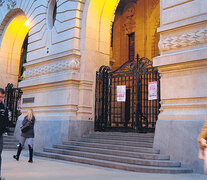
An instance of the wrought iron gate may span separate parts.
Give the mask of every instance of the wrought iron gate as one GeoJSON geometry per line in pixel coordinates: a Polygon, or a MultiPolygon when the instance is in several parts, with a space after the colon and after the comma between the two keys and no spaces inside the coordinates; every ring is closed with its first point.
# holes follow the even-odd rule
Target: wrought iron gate
{"type": "MultiPolygon", "coordinates": [[[[114,71],[110,71],[110,68],[107,66],[101,66],[98,72],[96,72],[96,90],[95,119],[95,131],[107,131],[111,130],[118,131],[128,131],[145,132],[154,131],[156,122],[158,118],[159,111],[160,105],[160,79],[159,74],[157,69],[152,66],[152,61],[144,57],[140,59],[137,54],[137,59],[132,61],[131,60],[123,64],[121,67],[114,71]],[[122,102],[117,101],[117,90],[118,86],[124,86],[125,91],[124,94],[124,101],[122,102]],[[154,88],[156,93],[149,97],[149,88],[154,88]]],[[[150,91],[154,89],[150,89],[150,91]]]]}
{"type": "Polygon", "coordinates": [[[16,124],[16,122],[21,113],[19,109],[18,108],[18,104],[21,100],[21,97],[23,93],[20,88],[14,88],[12,83],[11,85],[10,82],[5,89],[5,104],[8,110],[9,114],[9,125],[10,127],[14,127],[16,124]]]}

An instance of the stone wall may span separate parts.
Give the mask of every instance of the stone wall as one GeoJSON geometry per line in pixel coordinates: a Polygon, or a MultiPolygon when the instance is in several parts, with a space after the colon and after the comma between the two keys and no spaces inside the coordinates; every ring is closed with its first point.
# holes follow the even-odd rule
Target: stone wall
{"type": "Polygon", "coordinates": [[[158,67],[161,74],[161,110],[156,127],[154,147],[160,149],[162,153],[166,153],[170,154],[173,160],[180,160],[183,166],[191,168],[196,172],[203,172],[203,161],[198,159],[198,154],[199,146],[197,140],[200,130],[207,115],[207,79],[205,78],[207,75],[207,54],[206,27],[207,18],[206,14],[207,8],[207,1],[199,0],[178,0],[174,1],[168,0],[161,0],[161,27],[157,29],[161,34],[161,38],[159,45],[161,51],[161,55],[153,59],[154,66],[158,67]]]}
{"type": "MultiPolygon", "coordinates": [[[[35,149],[40,149],[51,144],[71,139],[80,138],[83,134],[93,130],[92,109],[93,103],[92,99],[93,85],[93,78],[81,78],[81,65],[82,57],[80,47],[80,38],[83,13],[85,1],[61,0],[57,1],[53,0],[48,1],[36,0],[16,0],[11,8],[8,9],[7,2],[3,2],[0,8],[1,15],[0,18],[0,36],[4,37],[4,32],[12,19],[21,13],[30,21],[29,31],[27,61],[24,65],[26,69],[24,73],[25,80],[19,83],[18,85],[23,91],[22,115],[19,119],[15,131],[16,136],[19,137],[20,131],[19,127],[27,110],[31,108],[34,110],[37,121],[35,127],[35,149]],[[52,18],[56,1],[57,11],[54,23],[52,18]],[[29,103],[24,103],[29,98],[34,101],[29,103]]],[[[13,82],[5,67],[5,82],[3,86],[8,82],[13,82]]],[[[14,81],[17,86],[17,81],[15,76],[14,81]]],[[[0,62],[2,63],[2,57],[0,62]]]]}

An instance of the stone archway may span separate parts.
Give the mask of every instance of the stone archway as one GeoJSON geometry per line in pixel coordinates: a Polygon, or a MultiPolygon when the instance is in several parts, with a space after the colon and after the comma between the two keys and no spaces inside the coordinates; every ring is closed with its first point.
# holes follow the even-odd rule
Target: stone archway
{"type": "MultiPolygon", "coordinates": [[[[102,64],[109,65],[110,49],[110,36],[112,24],[116,8],[120,0],[87,0],[84,6],[82,24],[80,38],[81,36],[80,43],[81,56],[80,73],[80,78],[83,84],[79,94],[79,104],[85,105],[81,107],[91,107],[90,116],[90,120],[94,120],[94,116],[95,102],[94,98],[95,90],[95,72],[102,64]],[[89,89],[84,87],[85,86],[89,87],[90,84],[90,92],[89,89]]],[[[77,117],[78,120],[82,117],[77,117]]]]}
{"type": "MultiPolygon", "coordinates": [[[[86,1],[84,14],[83,25],[83,29],[81,37],[82,37],[81,43],[82,55],[83,56],[81,64],[82,64],[82,72],[91,72],[91,69],[96,70],[103,64],[108,65],[110,56],[110,42],[112,25],[115,17],[115,13],[118,6],[121,0],[101,0],[97,2],[96,0],[89,0],[91,1],[86,1]]],[[[147,26],[149,33],[151,36],[147,38],[151,40],[146,41],[146,45],[147,43],[149,48],[149,53],[146,53],[146,56],[151,56],[151,52],[152,36],[154,35],[155,31],[154,27],[157,25],[157,20],[152,18],[155,14],[157,17],[160,13],[159,0],[152,0],[146,2],[148,9],[148,13],[147,11],[149,21],[153,23],[154,25],[151,29],[147,26]]],[[[135,3],[140,1],[133,0],[135,1],[130,1],[135,3]]]]}
{"type": "Polygon", "coordinates": [[[5,87],[7,83],[13,83],[16,87],[18,84],[18,79],[20,62],[22,46],[27,35],[29,30],[29,22],[25,15],[22,13],[17,13],[16,17],[11,17],[4,28],[4,31],[2,35],[0,52],[0,59],[2,75],[2,78],[0,86],[5,87]]]}
{"type": "Polygon", "coordinates": [[[81,47],[82,51],[82,71],[86,73],[91,71],[92,68],[93,70],[92,74],[99,67],[103,64],[109,64],[110,46],[110,38],[112,23],[114,18],[115,12],[116,9],[120,0],[102,0],[98,1],[94,0],[89,0],[91,1],[86,1],[85,7],[86,11],[83,12],[86,13],[82,16],[86,19],[83,19],[83,24],[85,24],[85,26],[83,26],[82,37],[81,47]],[[90,56],[87,55],[90,54],[90,56]]]}
{"type": "MultiPolygon", "coordinates": [[[[95,109],[94,105],[95,99],[94,101],[95,87],[95,71],[102,65],[109,65],[110,61],[110,49],[111,31],[113,22],[115,17],[115,13],[118,6],[121,0],[98,0],[100,1],[92,0],[88,0],[85,4],[83,15],[80,49],[81,49],[81,65],[80,69],[81,75],[81,81],[89,81],[93,82],[93,90],[92,95],[93,101],[92,109],[95,109]]],[[[159,8],[155,2],[160,2],[159,1],[147,1],[151,8],[149,8],[152,12],[155,6],[158,10],[159,8]]],[[[80,94],[80,99],[84,99],[84,92],[80,94]]],[[[150,46],[150,55],[151,53],[151,43],[150,46]]],[[[150,38],[153,36],[151,34],[150,38]]],[[[137,50],[134,52],[138,52],[137,50]]],[[[91,116],[94,117],[94,115],[91,116]]]]}

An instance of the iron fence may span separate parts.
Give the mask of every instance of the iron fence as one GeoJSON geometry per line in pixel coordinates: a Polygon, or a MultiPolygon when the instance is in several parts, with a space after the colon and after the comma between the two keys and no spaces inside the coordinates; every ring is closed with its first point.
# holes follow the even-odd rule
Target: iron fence
{"type": "Polygon", "coordinates": [[[19,105],[21,101],[21,97],[23,93],[21,89],[19,88],[15,88],[12,83],[11,85],[10,82],[5,89],[5,106],[7,107],[9,116],[9,125],[10,127],[14,127],[16,124],[16,122],[21,113],[20,108],[19,110],[19,105]]]}

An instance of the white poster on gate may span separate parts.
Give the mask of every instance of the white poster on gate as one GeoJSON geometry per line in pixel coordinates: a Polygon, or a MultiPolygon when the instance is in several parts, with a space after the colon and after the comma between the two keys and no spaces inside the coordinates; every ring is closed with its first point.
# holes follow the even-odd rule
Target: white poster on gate
{"type": "Polygon", "coordinates": [[[153,81],[155,82],[149,82],[148,85],[148,100],[156,100],[157,98],[157,81],[153,81]]]}
{"type": "Polygon", "coordinates": [[[124,85],[118,85],[117,88],[117,102],[125,102],[126,100],[126,86],[124,85]]]}

